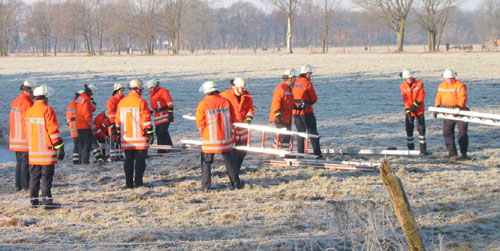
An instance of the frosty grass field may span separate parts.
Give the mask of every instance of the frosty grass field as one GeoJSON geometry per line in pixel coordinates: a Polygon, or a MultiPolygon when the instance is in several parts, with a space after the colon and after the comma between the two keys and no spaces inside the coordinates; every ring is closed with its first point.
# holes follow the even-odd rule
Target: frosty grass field
{"type": "MultiPolygon", "coordinates": [[[[217,55],[179,56],[29,57],[9,57],[0,59],[0,106],[4,111],[0,113],[4,134],[8,127],[9,103],[18,94],[20,82],[30,77],[55,89],[56,93],[48,102],[55,108],[66,145],[66,159],[57,165],[53,188],[54,200],[65,205],[62,209],[51,211],[29,208],[28,192],[14,192],[15,164],[6,155],[0,166],[0,249],[166,249],[293,249],[324,250],[328,248],[343,249],[393,250],[408,249],[377,172],[350,172],[308,167],[284,167],[267,165],[262,162],[273,157],[249,153],[244,163],[241,177],[248,185],[241,191],[229,191],[228,179],[219,156],[213,167],[213,190],[207,194],[200,191],[199,152],[179,152],[148,158],[144,181],[150,186],[125,191],[122,162],[103,165],[74,166],[70,163],[72,146],[64,116],[66,106],[83,84],[96,84],[99,90],[95,98],[100,113],[111,93],[113,83],[119,81],[126,83],[133,78],[160,78],[162,87],[167,87],[174,98],[176,121],[170,128],[174,142],[179,143],[181,139],[199,139],[194,122],[181,119],[181,115],[195,112],[197,104],[204,96],[197,91],[203,81],[214,80],[223,91],[229,87],[228,80],[238,75],[247,77],[256,108],[255,124],[267,124],[272,93],[284,70],[291,67],[298,69],[306,63],[319,67],[312,77],[320,101],[314,106],[323,148],[384,149],[391,147],[406,149],[403,109],[397,74],[404,68],[413,68],[426,87],[426,106],[432,106],[441,72],[448,67],[455,69],[459,78],[468,85],[468,103],[473,111],[500,114],[500,78],[498,72],[500,53],[372,54],[217,55]]],[[[442,122],[426,113],[428,148],[433,154],[425,157],[388,157],[389,162],[402,180],[428,250],[500,250],[500,128],[475,124],[469,125],[470,161],[448,160],[441,132],[442,122]]],[[[330,160],[357,160],[380,162],[384,156],[356,157],[329,155],[330,160]]]]}

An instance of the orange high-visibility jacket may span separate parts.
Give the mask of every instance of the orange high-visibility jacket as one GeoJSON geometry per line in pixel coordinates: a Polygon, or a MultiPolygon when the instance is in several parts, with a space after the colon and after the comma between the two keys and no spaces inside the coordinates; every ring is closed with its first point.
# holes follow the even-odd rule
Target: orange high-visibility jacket
{"type": "Polygon", "coordinates": [[[425,93],[424,84],[420,81],[419,81],[415,79],[411,86],[405,81],[400,85],[401,93],[403,98],[405,109],[410,109],[414,102],[419,102],[419,107],[415,110],[416,111],[411,113],[412,116],[420,115],[424,113],[425,111],[425,106],[424,102],[425,98],[425,93]]]}
{"type": "Polygon", "coordinates": [[[200,133],[202,134],[202,153],[218,153],[230,151],[233,149],[233,134],[234,132],[232,124],[235,117],[235,113],[230,101],[217,94],[206,96],[198,105],[196,113],[196,123],[200,133]]]}
{"type": "Polygon", "coordinates": [[[70,134],[72,138],[77,138],[78,136],[78,132],[76,126],[76,99],[74,99],[71,103],[70,102],[66,108],[66,120],[69,126],[70,130],[70,134]]]}
{"type": "Polygon", "coordinates": [[[317,102],[318,98],[316,94],[315,90],[310,80],[305,77],[298,77],[293,85],[292,90],[295,105],[301,105],[302,101],[306,101],[306,109],[302,110],[293,109],[293,115],[314,113],[312,105],[317,102]]]}
{"type": "Polygon", "coordinates": [[[465,109],[467,104],[467,86],[457,79],[454,84],[449,84],[445,81],[441,83],[438,87],[438,89],[435,101],[435,107],[438,107],[442,105],[446,107],[451,108],[457,105],[465,109]]]}
{"type": "Polygon", "coordinates": [[[293,101],[293,97],[292,90],[285,82],[281,82],[275,89],[274,91],[269,120],[274,123],[276,118],[275,113],[279,109],[281,113],[281,122],[287,124],[291,124],[292,117],[293,101]]]}
{"type": "Polygon", "coordinates": [[[57,117],[55,111],[42,100],[37,100],[31,108],[27,111],[25,116],[27,136],[29,152],[29,165],[51,165],[55,164],[59,161],[56,159],[57,153],[53,145],[61,140],[59,130],[57,117]]]}
{"type": "Polygon", "coordinates": [[[149,143],[148,138],[145,134],[145,130],[152,127],[151,118],[151,114],[148,107],[147,101],[142,98],[136,91],[132,91],[124,98],[120,102],[117,109],[115,123],[118,128],[120,128],[121,144],[123,150],[144,150],[149,148],[149,143]]]}
{"type": "MultiPolygon", "coordinates": [[[[235,118],[234,123],[244,122],[245,118],[249,117],[253,118],[255,111],[253,104],[253,99],[250,93],[246,91],[239,97],[234,93],[234,89],[232,88],[221,93],[221,96],[227,99],[231,102],[235,112],[235,118]]],[[[246,141],[248,137],[248,129],[244,128],[235,128],[235,141],[237,142],[246,141]]]]}
{"type": "Polygon", "coordinates": [[[105,111],[102,112],[96,116],[93,123],[96,125],[96,130],[92,132],[95,138],[96,139],[102,139],[106,136],[108,132],[108,128],[111,124],[109,119],[106,115],[105,111]]]}
{"type": "Polygon", "coordinates": [[[116,94],[109,98],[107,102],[106,101],[106,106],[108,117],[111,123],[113,124],[115,123],[116,113],[117,108],[118,104],[123,97],[118,91],[116,94]]]}
{"type": "Polygon", "coordinates": [[[9,136],[9,151],[28,152],[28,149],[24,127],[25,127],[25,122],[24,117],[26,112],[33,104],[33,102],[29,96],[22,92],[21,92],[18,97],[11,102],[11,108],[9,120],[10,133],[9,136]]]}
{"type": "Polygon", "coordinates": [[[168,110],[173,110],[174,106],[173,104],[173,100],[171,97],[170,92],[166,89],[161,87],[157,87],[155,92],[150,96],[151,107],[153,110],[154,124],[157,126],[161,124],[175,122],[168,120],[168,110]]]}
{"type": "Polygon", "coordinates": [[[76,128],[79,129],[91,129],[92,117],[92,113],[95,108],[91,103],[91,99],[89,95],[87,93],[83,93],[79,95],[79,96],[76,100],[76,118],[76,128]]]}

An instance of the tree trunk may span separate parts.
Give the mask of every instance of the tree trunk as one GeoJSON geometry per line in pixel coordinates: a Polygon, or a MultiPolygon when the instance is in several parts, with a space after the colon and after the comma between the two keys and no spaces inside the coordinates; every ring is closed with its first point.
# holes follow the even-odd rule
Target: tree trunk
{"type": "Polygon", "coordinates": [[[439,32],[437,37],[436,50],[439,51],[439,49],[440,45],[443,32],[442,28],[439,32]]]}
{"type": "Polygon", "coordinates": [[[428,35],[428,45],[429,49],[427,49],[431,52],[435,52],[436,50],[436,32],[431,30],[429,30],[427,31],[428,35]]]}
{"type": "Polygon", "coordinates": [[[56,56],[57,56],[57,45],[58,41],[57,38],[55,38],[54,43],[54,50],[53,55],[56,56]]]}
{"type": "Polygon", "coordinates": [[[406,19],[403,18],[400,22],[400,25],[399,30],[397,33],[397,47],[396,52],[403,52],[404,36],[405,27],[406,19]]]}
{"type": "Polygon", "coordinates": [[[292,48],[291,41],[292,43],[292,16],[290,12],[287,16],[287,53],[293,53],[292,48]]]}
{"type": "Polygon", "coordinates": [[[328,26],[326,26],[325,30],[325,34],[323,38],[322,46],[323,50],[322,49],[323,53],[325,53],[329,52],[328,51],[328,26]]]}

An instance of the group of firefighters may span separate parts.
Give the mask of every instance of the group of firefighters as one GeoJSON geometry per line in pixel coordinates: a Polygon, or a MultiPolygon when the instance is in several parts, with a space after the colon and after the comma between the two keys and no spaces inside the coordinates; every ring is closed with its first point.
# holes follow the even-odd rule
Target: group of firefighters
{"type": "MultiPolygon", "coordinates": [[[[144,186],[143,177],[146,165],[147,150],[154,142],[156,133],[158,145],[172,145],[172,141],[168,130],[170,123],[174,122],[174,109],[173,100],[168,90],[159,86],[160,82],[155,79],[146,82],[150,95],[150,105],[141,97],[144,89],[142,80],[134,79],[129,84],[130,93],[124,97],[125,85],[116,82],[113,87],[113,93],[106,103],[106,110],[100,113],[93,119],[93,114],[97,109],[92,97],[98,90],[94,84],[84,85],[84,89],[75,94],[75,99],[67,106],[66,117],[74,143],[72,159],[73,164],[89,164],[90,152],[92,148],[97,162],[124,160],[124,168],[127,188],[144,186]],[[108,142],[110,151],[107,155],[104,150],[108,142]]],[[[64,158],[64,144],[60,135],[56,112],[48,105],[49,89],[46,85],[36,86],[35,82],[26,80],[20,87],[21,93],[11,104],[9,150],[16,152],[16,168],[15,185],[17,190],[29,190],[32,207],[43,205],[45,209],[58,208],[60,205],[52,201],[51,189],[55,164],[64,158]]],[[[247,142],[248,129],[234,128],[233,123],[251,123],[255,112],[252,96],[247,90],[247,81],[240,76],[231,81],[232,88],[220,93],[214,81],[203,82],[199,91],[207,96],[198,104],[196,112],[196,124],[202,137],[201,157],[202,187],[203,191],[209,191],[211,184],[211,167],[216,153],[222,153],[232,189],[240,189],[244,187],[244,183],[239,177],[241,166],[247,151],[234,150],[234,146],[243,145],[247,142]]],[[[292,117],[297,131],[318,135],[313,106],[318,100],[311,78],[315,67],[305,64],[298,73],[295,69],[288,69],[282,76],[283,80],[274,90],[269,119],[276,127],[291,130],[292,117]]],[[[414,121],[416,120],[419,134],[420,154],[426,155],[424,106],[425,93],[423,83],[415,79],[411,70],[405,69],[400,76],[405,80],[401,85],[401,91],[405,105],[407,140],[409,150],[414,149],[413,137],[414,121]]],[[[456,73],[448,68],[443,74],[445,81],[439,85],[435,106],[442,106],[455,109],[466,109],[466,86],[456,78],[456,73]]],[[[443,131],[450,158],[457,155],[454,139],[454,126],[458,123],[461,156],[466,159],[468,142],[467,133],[467,123],[444,120],[443,131]]],[[[311,143],[315,156],[322,157],[319,138],[312,138],[311,143]]],[[[281,135],[278,147],[289,148],[290,136],[281,135]]],[[[299,153],[304,153],[304,138],[298,136],[297,147],[299,153]]]]}

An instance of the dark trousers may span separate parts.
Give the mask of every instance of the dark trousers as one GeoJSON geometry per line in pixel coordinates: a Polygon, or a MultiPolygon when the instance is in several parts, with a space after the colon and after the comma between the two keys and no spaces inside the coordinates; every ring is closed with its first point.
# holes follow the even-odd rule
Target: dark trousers
{"type": "Polygon", "coordinates": [[[17,190],[25,189],[29,189],[29,183],[30,179],[29,170],[29,153],[27,152],[16,152],[16,165],[15,182],[15,186],[17,190]]]}
{"type": "Polygon", "coordinates": [[[29,165],[30,175],[30,184],[29,184],[31,204],[34,205],[39,205],[39,191],[41,187],[41,191],[42,203],[46,205],[52,204],[52,198],[51,191],[52,183],[54,175],[54,165],[29,165]]]}
{"type": "MultiPolygon", "coordinates": [[[[290,135],[280,135],[280,141],[279,139],[280,147],[284,148],[288,148],[289,147],[290,139],[291,138],[290,135]]],[[[291,130],[291,124],[288,124],[275,122],[275,127],[278,128],[286,128],[287,130],[291,130]]]]}
{"type": "Polygon", "coordinates": [[[415,116],[411,116],[410,114],[406,114],[405,119],[405,124],[407,136],[407,145],[409,150],[413,150],[415,149],[414,138],[413,139],[414,124],[415,118],[417,121],[417,130],[419,134],[419,139],[420,151],[422,152],[426,152],[426,148],[425,131],[426,133],[425,119],[424,114],[419,115],[415,116]]]}
{"type": "Polygon", "coordinates": [[[146,167],[146,163],[145,159],[146,159],[147,150],[124,150],[125,156],[124,168],[126,179],[126,186],[129,188],[133,188],[135,183],[135,186],[143,186],[143,175],[146,167]],[[134,170],[135,172],[135,182],[134,180],[134,170]]]}
{"type": "MultiPolygon", "coordinates": [[[[166,123],[156,126],[156,130],[157,140],[158,145],[173,145],[170,135],[168,130],[169,128],[170,123],[166,123]]],[[[158,153],[165,153],[168,151],[164,149],[160,149],[159,148],[158,153]]]]}
{"type": "MultiPolygon", "coordinates": [[[[314,113],[310,113],[308,114],[304,114],[294,115],[295,126],[298,132],[307,132],[309,134],[319,135],[317,131],[316,119],[314,113]]],[[[320,142],[318,138],[310,138],[310,142],[313,148],[315,156],[316,155],[322,156],[321,155],[320,142]]],[[[305,153],[305,137],[297,137],[297,149],[299,153],[305,153]]]]}
{"type": "Polygon", "coordinates": [[[79,160],[79,164],[89,164],[89,161],[91,146],[94,139],[91,129],[78,129],[78,146],[79,160]]]}
{"type": "Polygon", "coordinates": [[[463,157],[467,157],[468,143],[468,136],[467,132],[468,128],[468,122],[448,120],[444,119],[443,122],[443,135],[445,140],[445,144],[448,150],[449,156],[458,154],[455,143],[455,137],[454,133],[455,129],[456,124],[458,128],[458,143],[460,147],[460,151],[463,157]]]}
{"type": "MultiPolygon", "coordinates": [[[[238,175],[240,172],[241,166],[247,153],[247,151],[245,151],[233,149],[233,155],[235,159],[236,163],[236,168],[238,175]]],[[[238,141],[240,142],[236,142],[236,146],[245,146],[247,145],[247,141],[238,141]]]]}
{"type": "MultiPolygon", "coordinates": [[[[214,153],[205,153],[201,152],[201,158],[202,180],[202,189],[209,189],[211,184],[211,165],[214,160],[214,153]]],[[[225,164],[227,173],[230,179],[231,184],[233,188],[241,186],[241,182],[237,171],[235,168],[235,159],[231,150],[227,152],[223,152],[222,155],[224,159],[225,164]]]]}
{"type": "Polygon", "coordinates": [[[78,137],[74,138],[73,139],[73,149],[72,160],[73,164],[79,164],[80,160],[79,156],[78,139],[78,137]]]}

